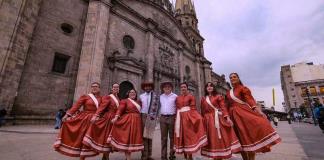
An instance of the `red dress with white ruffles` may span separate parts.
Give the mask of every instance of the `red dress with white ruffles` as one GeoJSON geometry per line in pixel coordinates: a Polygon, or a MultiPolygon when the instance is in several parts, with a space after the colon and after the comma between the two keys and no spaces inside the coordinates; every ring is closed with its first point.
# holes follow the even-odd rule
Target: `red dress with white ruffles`
{"type": "Polygon", "coordinates": [[[260,152],[270,152],[270,147],[280,142],[282,140],[277,133],[273,128],[267,118],[252,110],[253,107],[257,105],[249,89],[243,85],[239,85],[234,87],[233,93],[235,97],[236,97],[244,103],[242,104],[240,103],[232,97],[231,98],[230,91],[227,92],[227,97],[229,108],[230,115],[234,123],[234,128],[240,141],[243,151],[260,152]]]}

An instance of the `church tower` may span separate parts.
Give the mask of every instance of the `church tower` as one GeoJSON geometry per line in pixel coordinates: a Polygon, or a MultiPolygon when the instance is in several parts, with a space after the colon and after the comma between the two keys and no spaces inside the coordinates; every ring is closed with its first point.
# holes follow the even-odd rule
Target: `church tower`
{"type": "Polygon", "coordinates": [[[203,43],[204,39],[203,38],[200,34],[198,28],[198,20],[196,14],[194,3],[193,4],[192,0],[176,0],[175,9],[175,16],[178,21],[184,29],[187,35],[190,39],[192,42],[192,47],[195,49],[196,53],[201,55],[202,56],[204,55],[203,50],[203,43]]]}

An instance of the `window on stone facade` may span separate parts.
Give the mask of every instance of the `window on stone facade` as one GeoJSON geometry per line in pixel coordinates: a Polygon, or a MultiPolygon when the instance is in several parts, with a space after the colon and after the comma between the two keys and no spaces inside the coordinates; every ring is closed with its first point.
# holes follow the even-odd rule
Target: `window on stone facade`
{"type": "Polygon", "coordinates": [[[320,86],[319,88],[320,92],[320,94],[324,94],[324,86],[320,86]]]}
{"type": "Polygon", "coordinates": [[[71,57],[60,53],[55,53],[54,60],[52,68],[52,72],[54,72],[64,74],[66,70],[68,62],[70,58],[71,57]]]}
{"type": "Polygon", "coordinates": [[[71,34],[72,33],[74,28],[73,27],[73,26],[67,23],[62,23],[61,26],[61,30],[66,34],[71,34]]]}
{"type": "Polygon", "coordinates": [[[134,40],[131,36],[127,35],[126,34],[123,38],[123,44],[125,48],[130,49],[134,49],[135,45],[135,41],[134,40]]]}
{"type": "Polygon", "coordinates": [[[312,87],[309,87],[309,91],[310,95],[315,96],[317,95],[317,92],[315,87],[314,86],[310,86],[312,87]]]}
{"type": "Polygon", "coordinates": [[[187,66],[185,66],[185,71],[187,75],[190,75],[190,71],[191,73],[190,68],[187,64],[187,66]]]}

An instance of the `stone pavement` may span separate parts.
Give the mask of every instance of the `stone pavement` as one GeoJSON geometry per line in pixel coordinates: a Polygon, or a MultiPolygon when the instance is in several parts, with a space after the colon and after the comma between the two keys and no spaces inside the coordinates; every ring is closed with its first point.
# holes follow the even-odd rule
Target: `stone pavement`
{"type": "MultiPolygon", "coordinates": [[[[7,126],[0,128],[0,159],[3,160],[76,160],[79,158],[72,158],[61,155],[53,150],[52,145],[55,139],[57,132],[57,130],[52,129],[52,126],[27,126],[7,126]]],[[[294,131],[302,130],[304,136],[310,129],[319,138],[324,138],[318,136],[322,134],[318,127],[315,127],[310,124],[305,124],[303,123],[290,125],[286,122],[280,122],[278,128],[276,128],[283,140],[280,144],[273,147],[272,153],[260,154],[257,155],[257,160],[282,160],[280,159],[289,160],[319,160],[319,159],[306,155],[305,151],[294,131]]],[[[153,146],[153,158],[160,159],[160,137],[159,130],[157,130],[153,146]]],[[[110,156],[112,160],[123,160],[125,156],[121,153],[114,153],[110,156]]],[[[140,159],[140,153],[134,153],[131,157],[135,160],[140,159]]],[[[198,153],[194,156],[196,160],[208,160],[202,157],[198,153]]],[[[236,155],[230,160],[241,160],[240,155],[236,155]]],[[[88,160],[100,160],[99,156],[90,158],[88,160]]],[[[183,157],[179,155],[176,159],[183,159],[183,157]]],[[[314,134],[310,135],[314,137],[314,134]]],[[[324,143],[320,143],[319,146],[324,143]]]]}

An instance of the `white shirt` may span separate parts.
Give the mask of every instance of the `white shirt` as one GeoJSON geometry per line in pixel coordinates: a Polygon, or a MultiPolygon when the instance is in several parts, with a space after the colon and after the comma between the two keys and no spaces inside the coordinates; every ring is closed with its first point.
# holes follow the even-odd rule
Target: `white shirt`
{"type": "Polygon", "coordinates": [[[148,93],[146,92],[140,95],[140,99],[142,103],[142,106],[141,113],[145,113],[147,114],[149,110],[149,107],[151,99],[151,92],[148,93]]]}
{"type": "Polygon", "coordinates": [[[164,94],[160,95],[160,103],[161,105],[160,110],[160,114],[163,115],[175,115],[176,113],[176,106],[175,102],[177,97],[177,95],[173,93],[171,93],[168,95],[164,94]]]}

